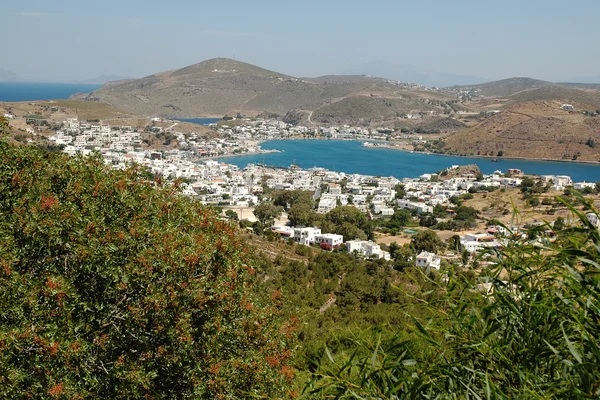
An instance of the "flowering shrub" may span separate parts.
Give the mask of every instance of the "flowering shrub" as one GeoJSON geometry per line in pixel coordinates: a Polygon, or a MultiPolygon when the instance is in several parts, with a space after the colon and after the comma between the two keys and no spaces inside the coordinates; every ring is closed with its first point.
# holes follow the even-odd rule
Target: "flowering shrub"
{"type": "Polygon", "coordinates": [[[133,167],[125,171],[110,171],[100,157],[85,159],[53,155],[28,147],[15,147],[0,141],[0,367],[0,398],[241,398],[251,396],[282,397],[293,373],[289,366],[288,336],[273,323],[276,305],[261,304],[253,292],[254,269],[246,264],[245,247],[230,224],[217,219],[212,211],[178,195],[177,185],[170,187],[143,180],[141,169],[133,167]]]}

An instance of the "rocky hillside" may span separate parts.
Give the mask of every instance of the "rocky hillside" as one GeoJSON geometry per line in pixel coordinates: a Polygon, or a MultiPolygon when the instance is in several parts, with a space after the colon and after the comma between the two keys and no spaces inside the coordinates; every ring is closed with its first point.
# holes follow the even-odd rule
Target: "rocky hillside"
{"type": "MultiPolygon", "coordinates": [[[[347,108],[343,103],[338,106],[341,114],[331,116],[333,120],[346,121],[363,118],[367,114],[379,122],[378,116],[385,118],[395,118],[396,114],[414,109],[431,109],[424,100],[414,106],[393,100],[397,105],[391,113],[383,100],[376,104],[369,100],[371,96],[394,99],[430,99],[440,102],[454,99],[452,95],[426,90],[422,88],[406,88],[384,79],[359,76],[328,76],[317,78],[296,78],[264,69],[246,63],[218,57],[179,70],[164,72],[140,79],[114,82],[105,85],[100,89],[85,96],[84,100],[108,103],[120,109],[140,115],[178,117],[222,116],[239,112],[245,115],[256,115],[264,112],[282,115],[293,109],[315,111],[351,97],[361,97],[360,104],[351,110],[351,115],[347,116],[347,108]]],[[[326,109],[321,114],[332,113],[326,109]]]]}
{"type": "Polygon", "coordinates": [[[508,97],[511,103],[518,103],[536,101],[542,100],[559,101],[563,103],[578,103],[581,109],[586,109],[590,112],[600,108],[600,91],[592,90],[584,90],[554,85],[529,90],[525,90],[508,97]]]}
{"type": "Polygon", "coordinates": [[[478,95],[485,97],[506,97],[525,90],[538,88],[553,85],[553,83],[541,80],[524,77],[515,77],[476,85],[462,86],[456,86],[449,88],[454,90],[471,91],[477,92],[478,95]]]}
{"type": "Polygon", "coordinates": [[[561,160],[600,161],[600,116],[585,116],[582,111],[593,109],[592,105],[573,102],[576,111],[565,111],[561,109],[562,101],[543,101],[525,102],[510,106],[499,113],[484,120],[475,126],[447,136],[445,150],[450,153],[466,155],[485,155],[494,156],[554,159],[561,160]]]}
{"type": "Polygon", "coordinates": [[[442,112],[443,108],[429,104],[426,99],[409,96],[405,96],[398,98],[389,98],[366,96],[351,96],[337,102],[318,108],[312,115],[312,121],[320,123],[331,123],[335,124],[350,123],[356,124],[397,119],[410,113],[428,112],[431,111],[442,112]]]}

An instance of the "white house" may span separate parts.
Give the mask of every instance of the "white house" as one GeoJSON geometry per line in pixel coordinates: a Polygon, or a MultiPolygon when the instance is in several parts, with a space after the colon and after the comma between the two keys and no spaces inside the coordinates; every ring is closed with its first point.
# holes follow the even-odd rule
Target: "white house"
{"type": "Polygon", "coordinates": [[[461,251],[466,249],[470,254],[477,254],[481,251],[488,248],[498,248],[503,247],[499,241],[495,236],[485,233],[481,234],[467,234],[460,238],[460,245],[461,251]]]}
{"type": "Polygon", "coordinates": [[[336,198],[332,197],[328,197],[322,196],[319,202],[317,213],[325,214],[330,211],[336,208],[337,203],[336,198]]]}
{"type": "Polygon", "coordinates": [[[381,208],[380,211],[382,216],[392,216],[394,213],[394,209],[392,208],[386,207],[388,208],[381,208]]]}
{"type": "Polygon", "coordinates": [[[343,237],[342,235],[327,233],[329,234],[319,234],[315,235],[315,242],[319,243],[321,248],[328,250],[331,250],[340,246],[343,242],[343,237]]]}
{"type": "Polygon", "coordinates": [[[440,257],[433,253],[428,252],[424,251],[417,256],[415,263],[416,267],[426,268],[429,272],[432,268],[438,270],[440,269],[440,261],[441,263],[440,257]]]}
{"type": "Polygon", "coordinates": [[[574,110],[574,106],[570,104],[563,104],[561,107],[562,110],[568,111],[572,111],[574,110]]]}
{"type": "Polygon", "coordinates": [[[433,211],[433,207],[425,204],[424,203],[414,202],[402,199],[398,199],[400,200],[397,200],[398,207],[402,209],[412,209],[416,210],[418,214],[427,213],[432,213],[433,211]]]}
{"type": "Polygon", "coordinates": [[[600,219],[597,214],[593,213],[587,213],[586,216],[589,222],[595,226],[596,228],[600,229],[600,219]]]}
{"type": "Polygon", "coordinates": [[[591,182],[587,182],[583,181],[585,182],[580,182],[574,183],[574,189],[577,190],[582,190],[586,188],[590,188],[593,189],[595,188],[595,183],[591,182]]]}
{"type": "Polygon", "coordinates": [[[346,241],[347,252],[351,254],[355,253],[356,254],[366,257],[370,257],[375,256],[378,258],[383,258],[389,261],[390,256],[389,252],[383,251],[378,244],[371,241],[364,241],[356,239],[357,240],[346,241]]]}
{"type": "Polygon", "coordinates": [[[294,240],[298,243],[306,245],[310,245],[315,242],[316,235],[320,235],[322,231],[318,228],[310,227],[302,227],[300,228],[295,228],[293,236],[294,240]]]}

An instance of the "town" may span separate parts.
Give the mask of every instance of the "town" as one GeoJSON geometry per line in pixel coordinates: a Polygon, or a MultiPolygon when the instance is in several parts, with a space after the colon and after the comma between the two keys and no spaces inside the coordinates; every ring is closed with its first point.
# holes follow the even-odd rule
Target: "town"
{"type": "MultiPolygon", "coordinates": [[[[524,179],[531,179],[515,168],[484,175],[455,165],[444,170],[414,178],[403,178],[372,176],[331,171],[318,167],[303,169],[293,165],[288,168],[275,168],[253,164],[240,168],[216,159],[231,156],[264,152],[259,145],[265,140],[305,137],[320,137],[337,139],[386,140],[391,132],[384,129],[370,129],[352,127],[310,128],[268,120],[245,120],[241,123],[212,125],[220,138],[206,140],[193,133],[172,132],[178,148],[166,150],[142,149],[141,133],[131,127],[79,121],[71,117],[49,139],[70,155],[99,153],[111,168],[122,169],[133,163],[144,166],[152,175],[180,181],[182,193],[203,203],[221,207],[228,218],[257,220],[255,208],[270,201],[272,193],[302,191],[310,193],[315,205],[313,211],[324,216],[339,207],[351,206],[372,219],[390,219],[403,210],[422,220],[430,217],[439,224],[451,222],[457,209],[455,200],[481,190],[515,189],[522,186],[524,179]]],[[[282,238],[307,246],[316,246],[329,251],[341,248],[360,257],[390,259],[390,253],[373,238],[345,237],[340,233],[326,232],[317,226],[291,225],[286,213],[278,212],[275,218],[264,218],[265,228],[282,238]]],[[[489,225],[481,232],[467,232],[460,237],[456,251],[473,257],[489,248],[501,248],[507,240],[507,226],[489,225]]],[[[534,179],[549,190],[562,191],[571,187],[577,190],[595,189],[595,184],[588,182],[573,182],[569,176],[545,175],[534,179]]],[[[443,255],[422,250],[411,262],[427,270],[440,269],[440,259],[443,255]]],[[[150,126],[146,130],[159,135],[165,128],[150,126]]],[[[511,234],[519,234],[521,226],[509,226],[511,234]]],[[[598,222],[592,214],[590,221],[598,226],[598,222]]],[[[411,140],[423,141],[421,136],[411,140]]],[[[411,234],[414,230],[404,229],[411,234]]]]}

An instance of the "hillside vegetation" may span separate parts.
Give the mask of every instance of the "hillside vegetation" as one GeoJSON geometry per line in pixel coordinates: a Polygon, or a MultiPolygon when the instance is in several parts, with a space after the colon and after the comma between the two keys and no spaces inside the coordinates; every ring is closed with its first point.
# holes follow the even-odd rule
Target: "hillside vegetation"
{"type": "Polygon", "coordinates": [[[0,167],[0,286],[0,398],[110,398],[115,399],[148,398],[245,398],[250,393],[270,398],[285,398],[290,377],[286,370],[290,356],[287,336],[273,320],[278,308],[252,290],[256,272],[248,264],[248,255],[231,225],[216,218],[213,212],[178,195],[177,188],[146,181],[143,171],[133,169],[117,172],[108,170],[101,158],[81,159],[46,153],[29,146],[13,147],[0,140],[3,161],[0,167]]]}
{"type": "MultiPolygon", "coordinates": [[[[261,224],[254,226],[260,237],[217,218],[212,210],[179,196],[177,181],[167,185],[135,167],[124,171],[109,171],[100,158],[69,158],[25,146],[17,147],[1,142],[0,176],[0,322],[0,397],[5,398],[189,398],[200,399],[285,398],[392,399],[533,398],[537,399],[596,398],[600,395],[600,291],[598,276],[600,235],[583,213],[596,212],[592,203],[576,194],[564,201],[578,221],[573,227],[542,226],[473,261],[472,270],[444,261],[441,271],[428,273],[413,266],[416,253],[424,250],[436,252],[456,245],[456,237],[443,244],[431,230],[422,230],[406,246],[390,245],[391,261],[362,259],[341,249],[331,252],[282,241],[261,224]],[[492,290],[480,290],[483,282],[492,290]],[[283,248],[279,255],[269,253],[283,248]]],[[[321,217],[324,229],[373,235],[366,215],[351,207],[341,207],[321,217]]],[[[295,219],[310,218],[310,192],[274,192],[273,205],[283,203],[295,219]]],[[[0,117],[0,131],[7,129],[6,121],[0,117]]]]}

